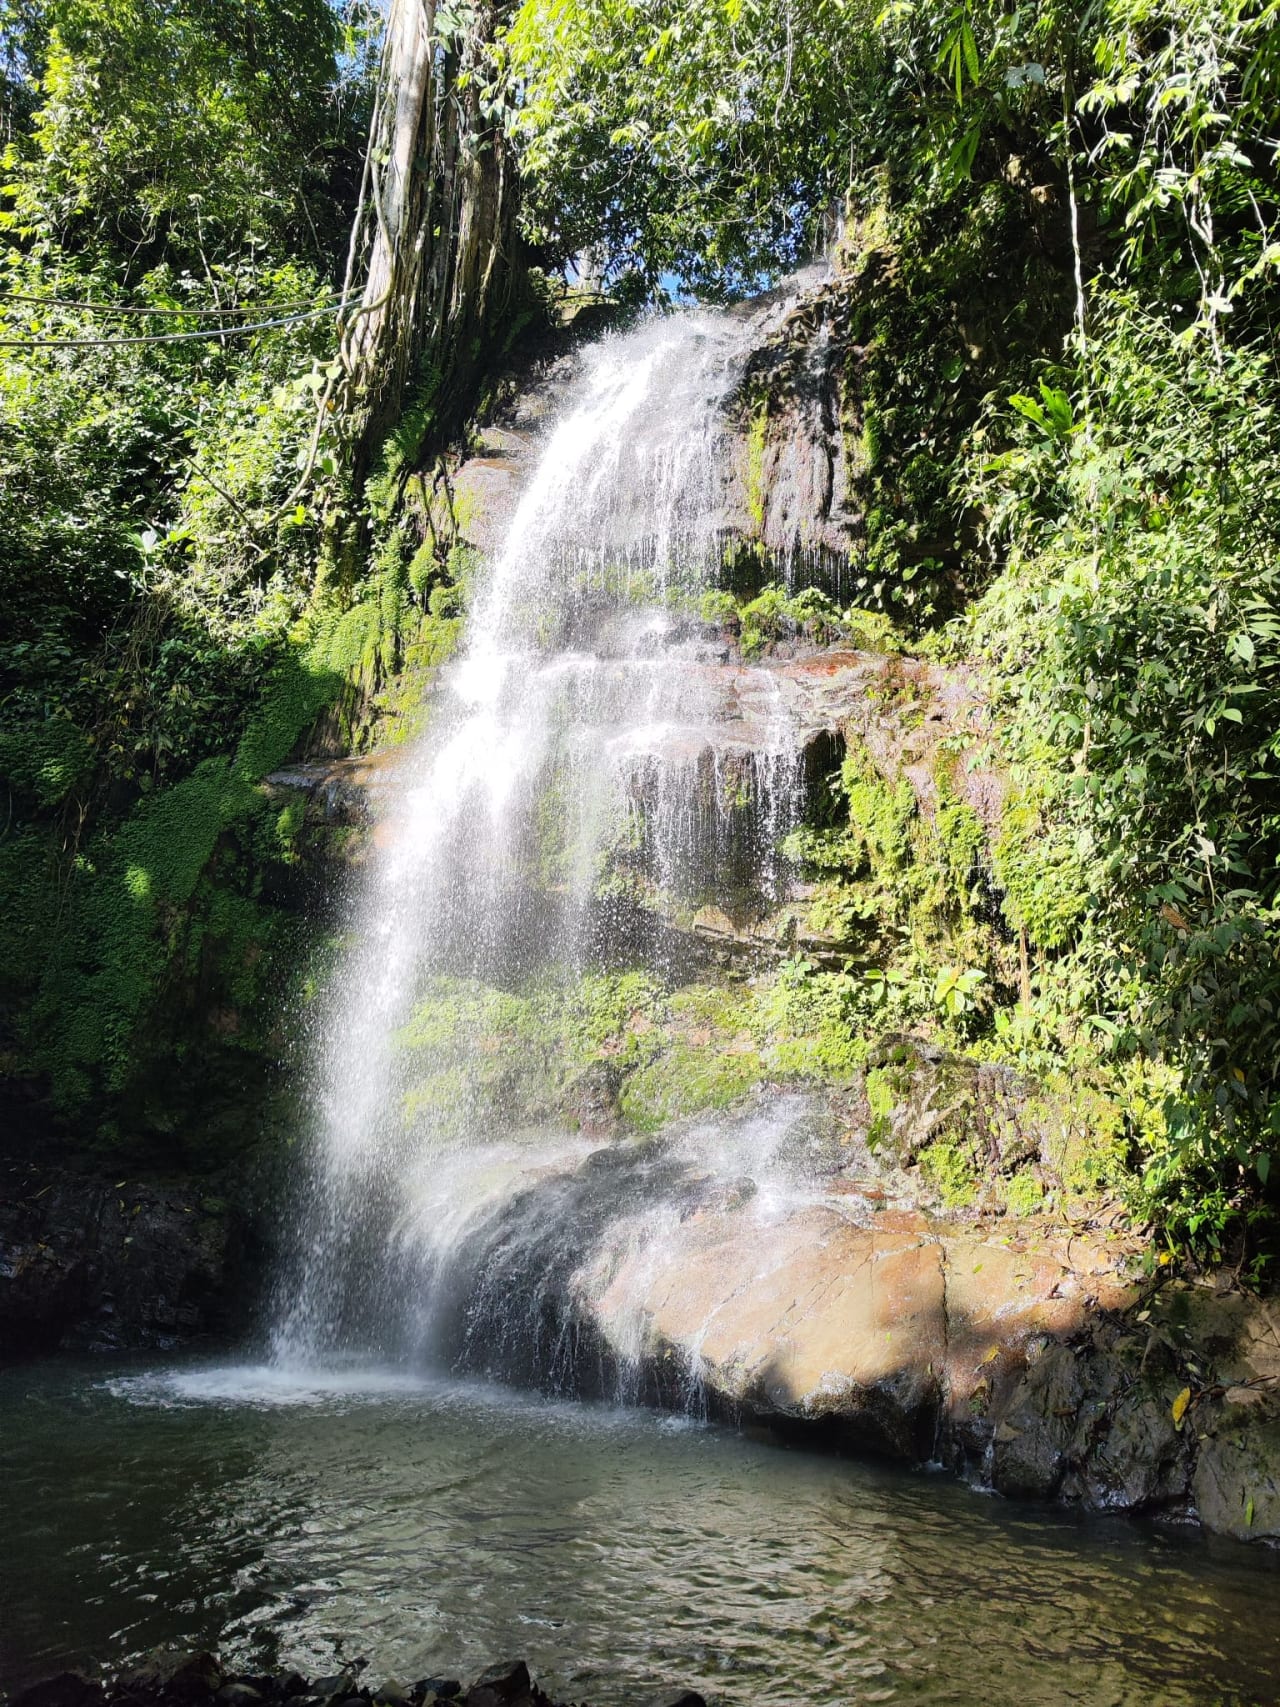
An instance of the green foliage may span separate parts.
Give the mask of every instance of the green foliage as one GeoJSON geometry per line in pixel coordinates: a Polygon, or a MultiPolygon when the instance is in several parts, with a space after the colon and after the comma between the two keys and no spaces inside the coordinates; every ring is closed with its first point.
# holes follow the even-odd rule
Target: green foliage
{"type": "Polygon", "coordinates": [[[1002,1194],[1007,1212],[1015,1217],[1022,1218],[1034,1215],[1043,1209],[1045,1204],[1045,1194],[1043,1186],[1033,1173],[1021,1170],[1002,1182],[1002,1194]]]}
{"type": "Polygon", "coordinates": [[[7,826],[0,840],[0,914],[7,1071],[43,1075],[62,1109],[156,1129],[204,1085],[203,1066],[229,1050],[261,1061],[279,1054],[279,1004],[318,936],[287,896],[301,825],[257,787],[326,708],[351,736],[383,711],[377,696],[407,651],[445,654],[457,624],[424,620],[412,604],[399,537],[385,527],[370,558],[323,392],[334,373],[327,303],[345,254],[349,185],[366,130],[371,14],[352,7],[344,20],[322,0],[209,8],[60,0],[49,8],[8,7],[24,94],[3,161],[0,269],[4,338],[27,341],[0,362],[0,597],[9,616],[0,639],[0,771],[7,786],[7,826]],[[186,337],[312,310],[324,313],[248,336],[186,337]]]}
{"type": "Polygon", "coordinates": [[[210,756],[170,788],[145,794],[122,822],[107,821],[85,839],[69,870],[60,876],[56,911],[49,894],[16,859],[3,872],[7,939],[44,935],[25,968],[33,985],[24,1041],[28,1063],[48,1076],[56,1102],[68,1110],[126,1088],[151,1056],[182,1044],[169,1025],[155,1025],[155,1004],[166,982],[186,974],[209,985],[201,997],[206,1012],[221,1000],[251,1010],[271,972],[270,946],[295,934],[290,922],[270,907],[260,907],[263,852],[278,858],[287,851],[269,834],[270,808],[255,785],[261,774],[285,758],[300,732],[332,696],[339,681],[313,657],[286,654],[271,674],[258,714],[250,721],[233,760],[210,756]]]}
{"type": "Polygon", "coordinates": [[[574,1118],[582,1077],[602,1067],[614,1078],[620,1115],[635,1131],[648,1132],[679,1116],[722,1107],[744,1095],[763,1075],[764,1067],[747,1026],[752,1001],[730,988],[698,984],[667,992],[647,972],[626,970],[592,973],[574,981],[533,980],[517,991],[500,990],[471,979],[432,978],[398,1040],[406,1060],[406,1118],[430,1122],[435,1130],[463,1130],[479,1110],[489,1119],[496,1107],[512,1122],[574,1118]]]}
{"type": "Polygon", "coordinates": [[[847,163],[847,122],[874,51],[864,14],[842,0],[822,0],[799,11],[765,0],[650,5],[629,0],[528,0],[517,10],[505,46],[506,58],[525,95],[516,120],[526,179],[525,222],[535,241],[561,261],[603,244],[608,276],[634,269],[655,290],[665,272],[712,291],[742,290],[763,270],[800,260],[841,186],[847,163]]]}
{"type": "Polygon", "coordinates": [[[962,968],[947,965],[940,967],[934,982],[933,997],[941,1012],[950,1019],[957,1019],[971,1012],[976,1005],[976,998],[987,974],[980,968],[962,968]]]}
{"type": "Polygon", "coordinates": [[[41,103],[32,120],[29,143],[14,143],[8,157],[14,225],[23,232],[51,232],[59,243],[77,251],[102,241],[142,266],[160,253],[190,266],[235,249],[301,241],[317,211],[328,225],[324,156],[355,140],[333,95],[339,17],[323,0],[248,0],[248,4],[168,5],[161,11],[141,0],[51,0],[38,41],[41,103]]]}
{"type": "Polygon", "coordinates": [[[806,958],[786,960],[758,997],[754,1025],[772,1071],[789,1076],[849,1079],[865,1061],[866,1039],[861,1033],[859,1022],[870,1010],[870,993],[856,973],[822,971],[806,958]]]}
{"type": "MultiPolygon", "coordinates": [[[[324,304],[343,240],[333,190],[361,130],[358,44],[344,40],[351,75],[338,75],[339,21],[323,0],[209,7],[59,0],[38,19],[20,6],[13,19],[33,98],[27,126],[13,133],[5,154],[0,275],[4,337],[33,343],[5,351],[0,369],[0,598],[12,617],[0,647],[6,756],[38,724],[70,717],[94,747],[92,775],[67,788],[83,812],[118,792],[179,778],[211,753],[232,749],[278,648],[310,595],[318,518],[292,501],[301,456],[317,425],[317,392],[332,336],[322,317],[249,337],[194,337],[324,304]]],[[[317,464],[337,498],[331,445],[321,444],[317,464]]]]}
{"type": "Polygon", "coordinates": [[[66,713],[56,712],[21,732],[12,729],[0,734],[0,774],[4,775],[12,792],[31,801],[38,808],[56,807],[83,786],[91,771],[94,758],[94,742],[66,713]]]}
{"type": "MultiPolygon", "coordinates": [[[[863,739],[852,740],[843,763],[835,796],[835,821],[824,827],[806,826],[786,839],[785,852],[815,884],[807,922],[864,963],[855,980],[857,1012],[867,1037],[900,1027],[940,1028],[953,1045],[970,1044],[990,1027],[1008,977],[1006,946],[984,917],[992,862],[986,832],[973,807],[955,793],[952,776],[955,761],[943,747],[934,752],[934,810],[925,813],[909,776],[889,763],[881,770],[863,739]]],[[[909,701],[894,714],[911,719],[909,701]]]]}
{"type": "Polygon", "coordinates": [[[972,1206],[978,1194],[978,1182],[967,1145],[948,1139],[939,1139],[922,1150],[918,1159],[921,1174],[928,1185],[937,1192],[944,1206],[949,1209],[962,1209],[972,1206]]]}
{"type": "MultiPolygon", "coordinates": [[[[800,642],[820,647],[842,642],[861,649],[891,654],[902,650],[902,636],[885,614],[854,607],[841,609],[834,599],[818,586],[795,589],[774,581],[748,596],[738,596],[724,587],[698,592],[695,609],[701,622],[735,631],[740,650],[747,659],[769,655],[781,644],[800,642]]],[[[676,593],[679,603],[687,603],[686,594],[676,593]]]]}
{"type": "Polygon", "coordinates": [[[663,1048],[626,1077],[619,1102],[624,1114],[639,1131],[652,1131],[674,1118],[728,1106],[748,1093],[765,1076],[765,1066],[750,1027],[753,1003],[749,992],[740,987],[697,984],[672,991],[665,1008],[669,1018],[663,1048]]]}
{"type": "Polygon", "coordinates": [[[911,828],[918,817],[918,802],[910,781],[903,775],[893,782],[887,781],[875,766],[864,746],[854,745],[844,760],[840,781],[848,807],[848,841],[857,851],[854,869],[873,874],[897,875],[910,862],[911,828]]]}
{"type": "Polygon", "coordinates": [[[848,384],[857,402],[845,427],[856,489],[865,493],[867,546],[851,565],[850,586],[856,603],[887,612],[916,634],[956,613],[980,586],[979,566],[967,551],[969,530],[955,506],[952,488],[957,459],[992,384],[1062,335],[1070,306],[1058,271],[1045,263],[1043,232],[1022,182],[999,181],[922,189],[919,180],[871,169],[854,186],[853,204],[860,215],[847,242],[853,305],[850,334],[861,354],[848,384]]]}
{"type": "Polygon", "coordinates": [[[1280,517],[1280,471],[1264,429],[1278,405],[1270,362],[1194,339],[1118,300],[1097,332],[1090,431],[1047,437],[1034,422],[980,472],[993,530],[1009,554],[1009,567],[988,598],[978,632],[1006,670],[1016,666],[1014,723],[1024,749],[1069,777],[1008,813],[998,859],[1015,915],[1046,947],[1070,944],[1113,1049],[1166,1057],[1180,1066],[1181,1084],[1166,1111],[1175,1151],[1190,1168],[1242,1162],[1265,1173],[1280,1092],[1276,1077],[1277,792],[1275,729],[1280,711],[1274,567],[1280,517]],[[1056,801],[1058,827],[1038,837],[1037,818],[1056,801]],[[1094,914],[1088,934],[1077,929],[1086,894],[1094,914]]]}
{"type": "Polygon", "coordinates": [[[871,1116],[868,1128],[868,1146],[874,1152],[882,1146],[890,1134],[891,1119],[900,1099],[893,1072],[878,1066],[868,1069],[864,1078],[864,1093],[871,1116]]]}
{"type": "Polygon", "coordinates": [[[819,645],[826,644],[841,634],[842,624],[839,610],[828,596],[816,587],[793,592],[780,585],[771,585],[739,608],[740,644],[744,656],[757,656],[773,642],[798,635],[819,645]]]}
{"type": "Polygon", "coordinates": [[[1010,777],[1002,805],[1000,828],[992,849],[992,870],[1002,892],[1001,908],[1012,929],[1026,932],[1029,942],[1049,950],[1061,949],[1075,937],[1089,903],[1087,860],[1083,858],[1066,809],[1066,789],[1060,773],[1049,768],[1043,753],[1038,764],[1025,765],[1010,777]]]}

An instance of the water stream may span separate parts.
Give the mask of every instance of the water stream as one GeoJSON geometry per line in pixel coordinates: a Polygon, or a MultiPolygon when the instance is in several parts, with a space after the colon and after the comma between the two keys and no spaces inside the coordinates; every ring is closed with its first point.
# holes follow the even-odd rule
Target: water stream
{"type": "Polygon", "coordinates": [[[517,1134],[499,1101],[470,1087],[443,1037],[430,1049],[429,1073],[440,1094],[414,1097],[404,1041],[416,998],[440,975],[507,989],[538,972],[563,986],[610,958],[661,972],[671,951],[644,897],[687,908],[714,894],[741,908],[776,898],[786,881],[778,843],[797,818],[803,791],[803,737],[768,670],[740,671],[736,692],[726,692],[723,648],[696,618],[697,596],[713,582],[721,552],[726,407],[760,327],[749,317],[695,311],[604,341],[586,353],[517,504],[502,548],[470,589],[469,643],[433,696],[430,731],[405,773],[352,922],[354,940],[318,1036],[318,1135],[294,1259],[281,1288],[274,1352],[282,1362],[304,1366],[351,1353],[455,1363],[477,1336],[432,1345],[422,1299],[447,1283],[441,1255],[459,1243],[460,1221],[486,1207],[514,1155],[562,1163],[578,1141],[563,1130],[517,1134]]]}

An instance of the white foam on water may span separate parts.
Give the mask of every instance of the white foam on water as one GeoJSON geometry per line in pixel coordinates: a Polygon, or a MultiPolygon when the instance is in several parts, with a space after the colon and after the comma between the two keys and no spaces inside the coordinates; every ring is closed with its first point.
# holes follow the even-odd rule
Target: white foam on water
{"type": "Polygon", "coordinates": [[[553,1398],[483,1380],[450,1378],[429,1373],[371,1367],[293,1367],[272,1361],[151,1369],[95,1382],[96,1389],[129,1406],[157,1410],[204,1409],[232,1411],[349,1410],[355,1407],[411,1407],[428,1415],[521,1419],[558,1432],[589,1434],[683,1433],[704,1426],[698,1419],[684,1414],[644,1416],[621,1404],[553,1398]]]}
{"type": "Polygon", "coordinates": [[[421,1374],[381,1369],[331,1366],[304,1368],[274,1362],[153,1370],[112,1378],[98,1384],[103,1390],[133,1405],[167,1408],[182,1406],[226,1406],[234,1408],[280,1408],[320,1406],[339,1400],[383,1401],[389,1398],[420,1397],[428,1391],[428,1384],[421,1374]]]}

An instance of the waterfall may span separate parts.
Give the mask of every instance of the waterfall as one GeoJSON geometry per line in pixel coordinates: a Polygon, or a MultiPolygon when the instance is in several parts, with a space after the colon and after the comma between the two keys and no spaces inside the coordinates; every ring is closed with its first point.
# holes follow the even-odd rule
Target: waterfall
{"type": "MultiPolygon", "coordinates": [[[[596,1146],[576,1130],[513,1131],[500,1103],[459,1071],[457,1037],[418,1038],[417,1072],[425,1049],[433,1094],[417,1098],[407,1075],[405,1038],[419,994],[441,976],[503,990],[539,974],[571,980],[621,952],[660,974],[671,948],[636,894],[687,906],[727,887],[777,899],[787,879],[777,845],[798,814],[803,782],[801,741],[768,670],[739,665],[745,690],[725,703],[726,644],[695,613],[721,567],[726,453],[725,412],[758,329],[748,317],[696,311],[649,323],[587,349],[545,439],[501,546],[469,590],[469,644],[434,689],[429,730],[410,761],[352,914],[351,942],[316,1035],[317,1127],[293,1260],[281,1288],[275,1332],[276,1357],[311,1362],[346,1355],[441,1356],[444,1272],[487,1207],[505,1200],[533,1155],[574,1167],[596,1146]]],[[[501,1277],[450,1331],[449,1356],[484,1332],[500,1334],[501,1277]]]]}

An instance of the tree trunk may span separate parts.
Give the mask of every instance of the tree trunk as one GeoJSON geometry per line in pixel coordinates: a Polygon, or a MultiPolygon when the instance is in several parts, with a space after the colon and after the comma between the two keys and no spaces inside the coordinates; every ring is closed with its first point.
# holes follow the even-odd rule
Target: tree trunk
{"type": "Polygon", "coordinates": [[[487,332],[510,289],[514,199],[499,93],[493,86],[489,53],[506,0],[475,5],[460,39],[443,40],[436,32],[436,0],[392,0],[361,201],[352,240],[348,283],[363,264],[365,281],[358,306],[348,312],[343,324],[344,406],[356,423],[356,475],[366,470],[375,446],[398,417],[410,388],[432,388],[434,427],[450,431],[466,407],[487,332]]]}

